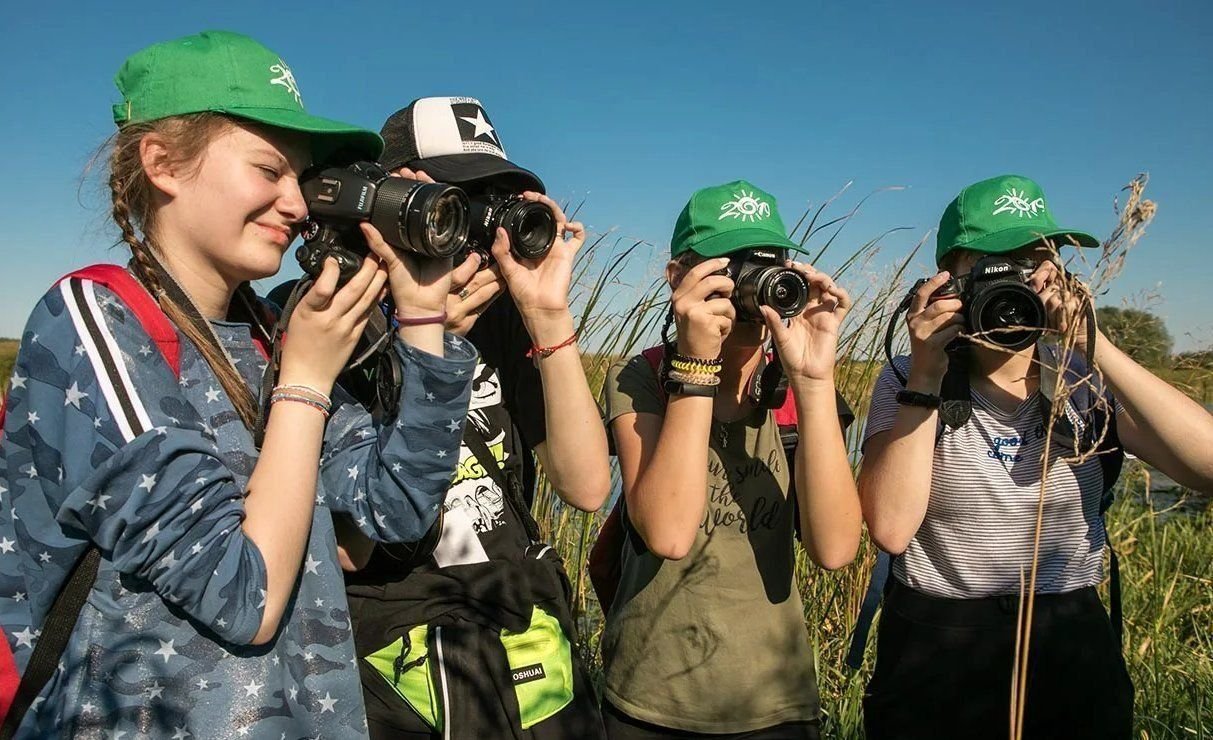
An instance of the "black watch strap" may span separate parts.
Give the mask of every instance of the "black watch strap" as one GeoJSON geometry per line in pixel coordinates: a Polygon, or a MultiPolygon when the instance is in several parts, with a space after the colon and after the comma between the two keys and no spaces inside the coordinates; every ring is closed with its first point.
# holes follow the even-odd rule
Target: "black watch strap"
{"type": "Polygon", "coordinates": [[[715,397],[717,393],[717,386],[713,385],[702,385],[685,383],[673,380],[666,380],[662,386],[667,396],[678,395],[708,397],[715,397]]]}
{"type": "Polygon", "coordinates": [[[896,402],[902,405],[912,406],[935,409],[941,408],[941,398],[937,395],[908,390],[903,389],[896,394],[896,402]]]}

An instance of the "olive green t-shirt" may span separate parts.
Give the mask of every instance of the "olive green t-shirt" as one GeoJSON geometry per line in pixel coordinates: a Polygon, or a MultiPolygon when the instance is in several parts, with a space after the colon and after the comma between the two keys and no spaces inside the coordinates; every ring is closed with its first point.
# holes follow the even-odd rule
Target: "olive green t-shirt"
{"type": "MultiPolygon", "coordinates": [[[[811,651],[794,573],[794,501],[789,498],[789,468],[772,412],[759,409],[734,423],[713,422],[710,436],[705,515],[688,556],[678,561],[664,560],[647,551],[637,533],[629,527],[618,593],[607,620],[602,642],[607,700],[629,716],[660,726],[694,732],[737,733],[818,717],[819,705],[811,651]]],[[[611,367],[607,381],[609,419],[634,412],[664,415],[665,404],[653,369],[642,355],[611,367]]]]}

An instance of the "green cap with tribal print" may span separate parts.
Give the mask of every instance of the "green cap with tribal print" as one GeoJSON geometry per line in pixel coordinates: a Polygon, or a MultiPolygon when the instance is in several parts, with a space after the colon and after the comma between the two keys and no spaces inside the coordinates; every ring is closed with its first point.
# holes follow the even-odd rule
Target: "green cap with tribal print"
{"type": "Polygon", "coordinates": [[[779,215],[774,197],[746,181],[740,180],[721,185],[705,188],[695,192],[677,219],[671,242],[671,257],[675,258],[689,250],[706,257],[721,256],[744,249],[767,247],[803,251],[801,247],[790,239],[779,215]]]}
{"type": "Polygon", "coordinates": [[[380,136],[356,126],[312,115],[304,109],[301,94],[293,73],[280,56],[250,37],[227,31],[205,31],[198,34],[152,45],[128,57],[114,79],[124,99],[113,107],[113,118],[118,127],[191,113],[214,112],[311,135],[314,162],[322,163],[338,152],[351,159],[376,160],[384,145],[380,136]]]}
{"type": "Polygon", "coordinates": [[[1085,232],[1059,227],[1046,203],[1043,191],[1037,183],[1025,177],[1016,175],[1002,175],[967,186],[946,208],[938,227],[936,257],[937,265],[941,265],[945,256],[953,250],[964,249],[990,254],[1010,252],[1046,238],[1052,239],[1056,247],[1071,245],[1096,248],[1101,242],[1085,232]]]}

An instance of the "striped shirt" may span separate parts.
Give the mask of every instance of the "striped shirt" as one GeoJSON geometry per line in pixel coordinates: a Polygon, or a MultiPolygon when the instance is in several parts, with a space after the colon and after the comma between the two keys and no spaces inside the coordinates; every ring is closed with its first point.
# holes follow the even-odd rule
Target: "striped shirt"
{"type": "MultiPolygon", "coordinates": [[[[1045,436],[1040,393],[1032,394],[1010,414],[972,390],[972,417],[959,429],[946,428],[935,447],[930,495],[924,520],[904,554],[895,560],[894,576],[906,585],[932,595],[954,598],[974,598],[1018,592],[1030,574],[1036,526],[1045,436]]],[[[1099,511],[1104,482],[1100,461],[1093,456],[1080,463],[1065,462],[1063,449],[1055,442],[1049,452],[1050,470],[1045,489],[1045,501],[1038,562],[1037,593],[1059,593],[1100,583],[1106,534],[1099,511]]],[[[874,390],[863,440],[892,429],[900,405],[894,399],[901,386],[889,366],[884,367],[874,390]]],[[[895,359],[903,374],[908,373],[909,357],[895,359]]]]}

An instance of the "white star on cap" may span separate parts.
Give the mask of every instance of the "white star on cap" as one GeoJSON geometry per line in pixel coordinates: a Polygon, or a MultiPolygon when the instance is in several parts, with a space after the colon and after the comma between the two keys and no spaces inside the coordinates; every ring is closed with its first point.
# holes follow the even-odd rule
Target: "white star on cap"
{"type": "Polygon", "coordinates": [[[474,127],[473,137],[476,138],[487,134],[496,144],[496,138],[494,134],[494,128],[484,117],[483,109],[477,109],[475,117],[466,117],[460,116],[461,120],[471,123],[474,127]]]}

